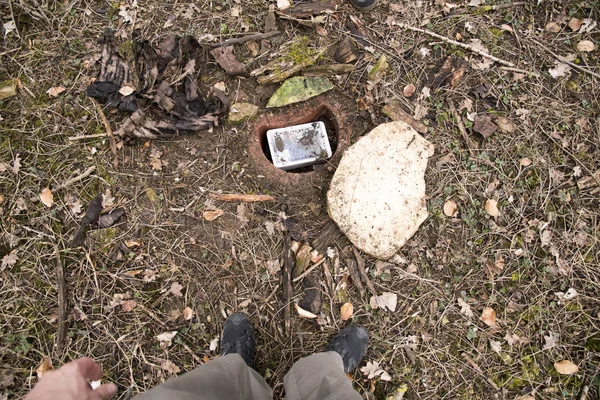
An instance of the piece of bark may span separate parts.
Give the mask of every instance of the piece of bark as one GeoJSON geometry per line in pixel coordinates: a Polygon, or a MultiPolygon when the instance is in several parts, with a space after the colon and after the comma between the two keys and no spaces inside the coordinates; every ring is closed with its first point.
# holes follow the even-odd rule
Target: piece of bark
{"type": "Polygon", "coordinates": [[[98,224],[99,228],[105,228],[109,227],[113,225],[124,215],[125,211],[123,208],[118,208],[108,213],[106,213],[101,215],[98,220],[98,224]]]}
{"type": "Polygon", "coordinates": [[[441,87],[448,86],[452,89],[458,85],[465,73],[468,63],[461,58],[448,56],[439,72],[434,76],[431,82],[427,86],[432,89],[436,89],[441,87]]]}
{"type": "Polygon", "coordinates": [[[399,100],[390,100],[381,110],[382,113],[390,118],[395,121],[401,121],[406,123],[411,126],[420,133],[424,134],[428,132],[428,128],[425,124],[420,121],[416,120],[409,114],[402,109],[399,100]]]}
{"type": "Polygon", "coordinates": [[[311,279],[307,279],[304,284],[304,294],[300,302],[299,301],[299,306],[305,310],[307,310],[314,314],[318,314],[320,312],[322,304],[322,295],[321,291],[315,284],[311,279]]]}
{"type": "Polygon", "coordinates": [[[244,64],[237,60],[237,58],[234,52],[234,46],[225,46],[211,50],[210,53],[215,59],[220,66],[224,69],[227,74],[231,76],[242,75],[246,73],[246,70],[244,64]]]}
{"type": "Polygon", "coordinates": [[[353,71],[355,67],[351,64],[330,64],[326,65],[320,65],[308,67],[303,73],[303,75],[308,76],[320,76],[343,75],[349,73],[353,71]]]}
{"type": "Polygon", "coordinates": [[[346,37],[339,43],[336,49],[335,55],[335,59],[338,63],[345,64],[350,63],[357,60],[359,56],[359,52],[354,42],[350,37],[346,37]]]}
{"type": "Polygon", "coordinates": [[[596,193],[598,190],[599,185],[600,187],[600,170],[599,170],[592,174],[592,175],[580,178],[577,182],[577,187],[578,185],[579,190],[585,190],[591,188],[596,188],[592,190],[592,193],[596,193]]]}
{"type": "Polygon", "coordinates": [[[354,39],[361,45],[367,47],[371,45],[369,36],[365,28],[363,23],[355,16],[351,15],[347,25],[350,30],[352,34],[354,39]]]}
{"type": "Polygon", "coordinates": [[[354,285],[358,290],[363,299],[366,295],[366,291],[362,283],[358,269],[356,259],[346,258],[344,261],[354,285]]]}
{"type": "Polygon", "coordinates": [[[372,282],[369,278],[365,268],[365,263],[357,248],[353,246],[352,249],[356,259],[357,263],[358,271],[363,283],[365,284],[368,289],[373,295],[377,295],[376,290],[372,282]]]}
{"type": "Polygon", "coordinates": [[[268,84],[281,82],[299,73],[306,68],[314,64],[317,60],[325,51],[325,49],[319,49],[316,54],[300,63],[296,64],[284,69],[280,69],[279,65],[281,61],[279,58],[270,63],[265,66],[251,72],[251,76],[259,75],[269,70],[273,71],[269,75],[257,77],[257,82],[260,84],[268,84]]]}
{"type": "Polygon", "coordinates": [[[57,320],[58,324],[57,339],[57,347],[59,351],[62,351],[67,336],[68,302],[66,292],[66,281],[64,273],[64,267],[61,261],[59,249],[57,245],[54,245],[54,248],[56,260],[56,271],[58,295],[57,297],[58,305],[58,316],[57,320]]]}
{"type": "Polygon", "coordinates": [[[321,254],[326,254],[327,248],[331,246],[342,234],[338,227],[333,220],[329,219],[323,226],[320,230],[316,238],[311,241],[313,248],[317,250],[321,254]]]}
{"type": "Polygon", "coordinates": [[[333,3],[327,2],[313,2],[309,3],[301,3],[294,6],[283,11],[281,13],[289,16],[295,18],[309,18],[321,14],[328,12],[335,12],[337,6],[333,3]]]}
{"type": "Polygon", "coordinates": [[[323,270],[324,274],[327,284],[329,290],[332,297],[335,292],[335,286],[332,274],[331,273],[330,261],[326,260],[323,265],[323,270]]]}
{"type": "MultiPolygon", "coordinates": [[[[249,45],[252,46],[257,45],[256,40],[264,40],[281,35],[283,33],[277,30],[275,25],[275,29],[270,31],[266,29],[266,33],[262,33],[249,35],[238,38],[229,39],[222,42],[210,44],[212,48],[216,48],[220,47],[246,43],[247,47],[250,43],[254,43],[254,45],[249,45]]],[[[255,56],[253,51],[251,51],[253,56],[255,56]]],[[[258,52],[258,47],[256,49],[258,52]]]]}
{"type": "Polygon", "coordinates": [[[480,133],[484,138],[488,138],[498,130],[498,126],[492,122],[492,116],[489,114],[479,114],[475,116],[473,128],[474,131],[480,133]]]}
{"type": "Polygon", "coordinates": [[[265,19],[265,27],[264,31],[267,33],[275,31],[277,31],[277,27],[275,13],[274,14],[275,6],[271,4],[268,11],[267,15],[265,19]]]}
{"type": "Polygon", "coordinates": [[[216,125],[218,121],[217,114],[209,113],[199,117],[187,117],[184,119],[174,119],[168,118],[158,121],[148,118],[142,109],[138,109],[123,121],[120,128],[114,133],[122,137],[152,139],[165,138],[179,135],[207,130],[216,125]]]}
{"type": "Polygon", "coordinates": [[[312,247],[308,243],[304,243],[300,248],[296,254],[295,266],[293,272],[293,278],[299,277],[307,268],[310,263],[311,259],[311,255],[312,247]]]}
{"type": "Polygon", "coordinates": [[[292,274],[295,264],[295,259],[292,247],[292,240],[290,235],[287,232],[284,237],[283,246],[283,264],[282,283],[283,293],[284,315],[284,330],[286,334],[290,335],[291,331],[292,299],[293,295],[292,278],[292,274]]]}
{"type": "Polygon", "coordinates": [[[92,224],[95,224],[98,220],[99,217],[102,210],[102,203],[103,199],[102,195],[98,195],[91,201],[87,208],[84,216],[82,219],[80,227],[76,233],[71,243],[71,247],[76,247],[80,246],[84,243],[87,232],[92,224]]]}

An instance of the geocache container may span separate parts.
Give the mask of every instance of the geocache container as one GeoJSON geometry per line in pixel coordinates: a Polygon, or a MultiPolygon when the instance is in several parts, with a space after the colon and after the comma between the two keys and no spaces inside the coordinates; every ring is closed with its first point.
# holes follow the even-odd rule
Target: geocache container
{"type": "Polygon", "coordinates": [[[269,130],[267,132],[267,139],[273,163],[278,168],[285,170],[291,170],[316,164],[328,159],[332,156],[332,152],[325,125],[321,120],[316,122],[269,130]]]}

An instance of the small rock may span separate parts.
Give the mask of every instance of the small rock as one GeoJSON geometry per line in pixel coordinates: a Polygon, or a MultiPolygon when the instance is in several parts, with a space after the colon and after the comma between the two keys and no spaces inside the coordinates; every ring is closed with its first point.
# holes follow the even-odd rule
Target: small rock
{"type": "Polygon", "coordinates": [[[409,84],[405,86],[403,90],[403,95],[408,98],[410,98],[414,94],[416,90],[416,86],[413,84],[409,84]]]}
{"type": "Polygon", "coordinates": [[[251,120],[258,115],[259,107],[256,105],[249,103],[245,103],[236,103],[231,106],[229,114],[228,121],[231,124],[237,124],[251,120]]]}

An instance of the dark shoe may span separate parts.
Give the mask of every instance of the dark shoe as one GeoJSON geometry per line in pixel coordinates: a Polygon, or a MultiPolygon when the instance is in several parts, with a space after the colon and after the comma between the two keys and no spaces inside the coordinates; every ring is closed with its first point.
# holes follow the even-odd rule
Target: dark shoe
{"type": "Polygon", "coordinates": [[[350,3],[355,7],[360,10],[369,10],[373,8],[377,5],[378,1],[379,0],[350,0],[350,3]]]}
{"type": "Polygon", "coordinates": [[[326,349],[326,351],[333,351],[338,353],[343,358],[344,370],[347,373],[351,371],[359,364],[366,353],[369,339],[368,331],[362,327],[353,325],[342,330],[331,340],[326,349]]]}
{"type": "Polygon", "coordinates": [[[249,367],[254,367],[255,341],[254,331],[250,320],[244,313],[233,313],[226,321],[224,326],[223,335],[221,342],[221,355],[235,354],[239,354],[244,360],[249,367]]]}

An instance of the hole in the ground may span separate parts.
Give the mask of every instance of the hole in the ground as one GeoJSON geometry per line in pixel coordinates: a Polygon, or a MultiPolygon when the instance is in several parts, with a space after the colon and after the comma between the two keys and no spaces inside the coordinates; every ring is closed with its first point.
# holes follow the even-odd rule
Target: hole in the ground
{"type": "MultiPolygon", "coordinates": [[[[295,122],[289,125],[268,125],[260,127],[259,132],[261,145],[263,153],[268,160],[272,163],[272,158],[266,134],[268,130],[280,128],[288,126],[297,125],[313,122],[322,121],[325,125],[332,152],[332,157],[334,156],[337,150],[339,137],[338,128],[338,124],[335,116],[331,110],[325,106],[320,106],[306,118],[295,122]]],[[[303,173],[321,170],[326,168],[327,160],[324,160],[322,163],[286,171],[284,172],[293,173],[303,173]]],[[[290,117],[290,121],[295,118],[290,117]]]]}

